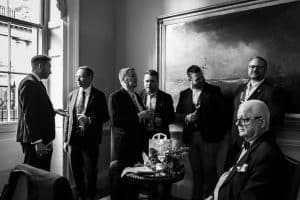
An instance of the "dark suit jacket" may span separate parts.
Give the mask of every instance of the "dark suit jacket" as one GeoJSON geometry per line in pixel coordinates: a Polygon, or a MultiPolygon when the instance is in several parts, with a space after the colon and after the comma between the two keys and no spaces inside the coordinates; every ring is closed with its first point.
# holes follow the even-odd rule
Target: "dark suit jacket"
{"type": "Polygon", "coordinates": [[[280,184],[285,184],[282,182],[283,178],[284,171],[282,171],[284,166],[283,157],[279,149],[273,140],[272,140],[266,135],[270,133],[265,133],[265,135],[259,138],[253,143],[248,151],[233,168],[229,174],[227,178],[221,187],[219,191],[219,200],[260,200],[273,199],[271,200],[284,199],[281,194],[282,189],[280,184]],[[237,171],[237,166],[242,166],[246,164],[248,166],[245,172],[237,171]]]}
{"type": "Polygon", "coordinates": [[[66,117],[65,123],[64,134],[64,141],[71,145],[77,142],[84,143],[88,145],[96,145],[101,143],[102,135],[102,127],[103,123],[107,121],[109,118],[106,99],[104,93],[93,87],[92,87],[85,114],[88,117],[90,117],[91,123],[86,125],[85,128],[84,137],[80,138],[76,137],[75,131],[76,127],[75,128],[76,124],[74,120],[76,120],[76,101],[78,94],[79,89],[74,90],[69,94],[68,101],[68,107],[69,117],[66,117]]]}
{"type": "MultiPolygon", "coordinates": [[[[112,160],[119,160],[126,163],[131,164],[135,162],[140,159],[141,154],[143,146],[144,134],[144,130],[139,120],[138,113],[139,112],[128,93],[125,89],[121,88],[110,95],[109,100],[109,109],[110,117],[112,121],[112,155],[112,160]]],[[[143,106],[142,101],[138,94],[136,94],[138,98],[139,103],[143,106]]]]}
{"type": "MultiPolygon", "coordinates": [[[[160,90],[158,90],[156,99],[157,98],[155,110],[155,115],[161,118],[162,118],[162,127],[154,131],[158,132],[162,132],[168,135],[169,137],[169,124],[173,122],[175,119],[173,103],[172,96],[160,90]]],[[[142,90],[140,94],[141,97],[143,101],[144,105],[146,105],[147,99],[147,95],[145,90],[142,90]]]]}
{"type": "Polygon", "coordinates": [[[23,143],[30,143],[42,139],[44,144],[47,144],[55,138],[55,115],[52,104],[45,88],[32,74],[28,74],[21,82],[18,89],[19,118],[18,122],[17,137],[17,141],[23,143]]]}
{"type": "MultiPolygon", "coordinates": [[[[283,98],[278,89],[273,86],[267,81],[266,80],[261,83],[261,84],[251,95],[248,99],[248,100],[253,99],[257,99],[262,101],[266,103],[270,110],[270,128],[272,129],[273,126],[283,123],[284,111],[283,98]]],[[[238,108],[241,103],[240,99],[241,95],[241,93],[245,91],[247,87],[247,83],[242,85],[237,89],[234,100],[234,113],[233,118],[235,121],[236,117],[238,108]]]]}
{"type": "MultiPolygon", "coordinates": [[[[224,103],[222,94],[219,87],[215,86],[205,83],[204,87],[200,96],[201,100],[200,107],[197,113],[198,119],[196,123],[192,123],[188,124],[184,123],[183,132],[183,142],[187,144],[192,143],[192,131],[199,130],[201,134],[205,141],[210,142],[217,142],[223,139],[225,133],[224,116],[224,103]]],[[[176,113],[183,122],[184,118],[187,114],[194,112],[196,108],[193,103],[192,96],[192,90],[189,88],[181,92],[180,91],[179,101],[176,109],[176,113]]]]}

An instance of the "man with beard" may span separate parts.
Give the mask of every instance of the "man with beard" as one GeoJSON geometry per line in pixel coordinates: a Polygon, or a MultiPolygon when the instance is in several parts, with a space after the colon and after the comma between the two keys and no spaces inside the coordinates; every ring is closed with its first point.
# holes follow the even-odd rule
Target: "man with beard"
{"type": "Polygon", "coordinates": [[[156,133],[161,132],[165,134],[170,138],[169,128],[169,124],[175,119],[174,112],[172,96],[162,91],[158,87],[158,73],[154,70],[147,70],[144,75],[144,90],[141,91],[140,95],[146,108],[147,109],[153,111],[154,113],[153,119],[146,122],[146,127],[147,139],[151,138],[156,133]]]}
{"type": "Polygon", "coordinates": [[[41,81],[43,79],[47,79],[51,73],[51,58],[45,55],[38,55],[33,57],[31,61],[32,69],[32,73],[28,75],[20,82],[18,90],[19,115],[18,119],[17,140],[21,144],[24,155],[24,163],[25,163],[38,168],[50,171],[52,148],[52,142],[55,137],[55,112],[45,87],[41,81]]]}
{"type": "Polygon", "coordinates": [[[121,88],[111,94],[109,98],[109,112],[112,122],[112,154],[110,168],[111,190],[111,200],[133,200],[138,199],[138,193],[135,185],[129,185],[121,178],[121,174],[124,168],[135,164],[142,161],[143,142],[145,139],[144,131],[142,122],[151,118],[152,116],[152,111],[146,110],[139,95],[135,91],[137,84],[137,77],[134,68],[125,67],[121,69],[119,73],[119,77],[121,88]]]}
{"type": "MultiPolygon", "coordinates": [[[[264,58],[259,56],[255,56],[249,60],[248,69],[248,73],[249,81],[238,88],[235,94],[234,103],[234,108],[233,121],[237,120],[236,119],[238,109],[241,103],[253,99],[257,99],[263,101],[267,105],[270,110],[270,127],[272,134],[268,135],[275,140],[275,134],[273,130],[276,130],[277,127],[283,124],[284,112],[284,106],[282,96],[279,90],[272,85],[266,78],[267,66],[267,62],[264,58]]],[[[242,142],[241,138],[238,135],[238,131],[236,126],[232,123],[232,132],[228,156],[226,164],[226,168],[227,167],[231,166],[235,158],[240,151],[240,147],[242,142]]]]}
{"type": "Polygon", "coordinates": [[[190,147],[189,157],[193,173],[193,200],[197,200],[201,199],[212,191],[217,179],[217,169],[216,162],[219,143],[222,140],[225,133],[224,122],[224,101],[219,87],[211,85],[206,82],[202,71],[200,67],[196,65],[192,65],[187,70],[187,75],[190,82],[191,86],[185,90],[180,92],[179,101],[176,109],[177,119],[183,123],[183,142],[190,147]]]}

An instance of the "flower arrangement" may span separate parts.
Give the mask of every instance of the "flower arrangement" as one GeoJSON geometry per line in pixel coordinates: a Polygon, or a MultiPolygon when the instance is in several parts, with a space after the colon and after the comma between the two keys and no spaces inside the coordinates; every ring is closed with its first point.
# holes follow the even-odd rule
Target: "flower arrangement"
{"type": "Polygon", "coordinates": [[[158,151],[156,149],[152,148],[149,149],[149,162],[145,164],[160,175],[167,175],[171,176],[176,174],[177,173],[182,169],[183,169],[183,165],[181,161],[184,155],[184,153],[188,151],[188,147],[181,147],[177,148],[169,148],[164,152],[164,156],[160,156],[158,155],[158,151]]]}

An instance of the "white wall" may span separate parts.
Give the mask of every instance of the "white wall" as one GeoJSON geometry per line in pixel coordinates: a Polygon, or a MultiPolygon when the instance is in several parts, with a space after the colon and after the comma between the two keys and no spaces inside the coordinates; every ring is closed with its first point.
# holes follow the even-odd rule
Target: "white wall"
{"type": "Polygon", "coordinates": [[[113,83],[115,75],[115,23],[114,0],[86,0],[82,0],[79,7],[80,11],[79,28],[79,65],[87,65],[93,68],[95,73],[94,82],[94,86],[101,90],[105,92],[107,97],[113,89],[113,83]]]}

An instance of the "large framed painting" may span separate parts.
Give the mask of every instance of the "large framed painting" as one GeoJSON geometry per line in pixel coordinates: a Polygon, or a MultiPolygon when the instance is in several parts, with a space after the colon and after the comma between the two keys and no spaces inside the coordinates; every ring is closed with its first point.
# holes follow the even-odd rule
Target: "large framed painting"
{"type": "Polygon", "coordinates": [[[247,68],[250,57],[257,56],[261,56],[267,59],[268,63],[268,68],[267,77],[276,86],[282,89],[288,112],[298,117],[300,113],[300,1],[262,0],[258,1],[236,1],[203,8],[186,13],[182,13],[158,18],[158,50],[158,63],[162,88],[172,95],[176,104],[180,90],[189,87],[186,75],[186,70],[189,65],[196,64],[203,68],[204,74],[208,82],[220,86],[225,96],[229,98],[232,96],[237,86],[247,81],[247,68]]]}

